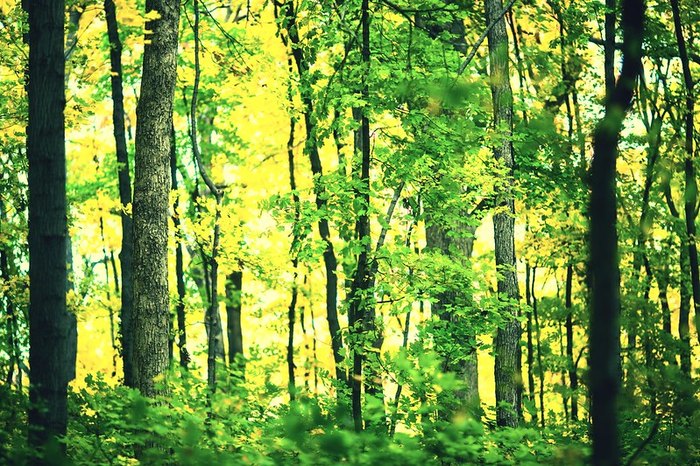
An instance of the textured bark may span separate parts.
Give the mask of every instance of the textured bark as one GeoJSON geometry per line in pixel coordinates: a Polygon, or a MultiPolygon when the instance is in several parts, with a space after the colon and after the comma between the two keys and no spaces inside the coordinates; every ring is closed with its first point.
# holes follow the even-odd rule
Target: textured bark
{"type": "Polygon", "coordinates": [[[131,202],[131,185],[128,154],[125,132],[121,55],[122,51],[122,44],[119,36],[115,5],[113,0],[105,0],[104,5],[110,49],[111,79],[111,90],[113,106],[112,117],[118,168],[118,183],[119,195],[122,208],[120,214],[122,230],[121,251],[119,255],[121,267],[121,308],[120,312],[121,328],[121,350],[123,362],[124,382],[126,386],[133,386],[132,364],[133,341],[131,330],[131,318],[133,306],[133,229],[132,218],[127,212],[127,207],[131,202]]]}
{"type": "MultiPolygon", "coordinates": [[[[28,14],[29,28],[28,36],[29,58],[27,77],[27,88],[29,115],[27,130],[28,182],[29,192],[29,296],[30,372],[29,445],[39,457],[44,448],[66,433],[67,419],[67,383],[74,378],[77,337],[75,316],[66,308],[67,276],[67,219],[64,110],[65,105],[64,84],[65,71],[63,34],[65,6],[64,0],[24,0],[23,7],[28,14]]],[[[37,464],[44,464],[39,458],[37,464]]]]}
{"type": "MultiPolygon", "coordinates": [[[[519,300],[514,239],[514,199],[511,191],[514,159],[511,139],[512,129],[513,98],[509,80],[508,43],[505,21],[501,15],[503,8],[501,0],[485,0],[486,25],[494,24],[488,34],[490,83],[492,95],[494,119],[494,126],[500,137],[500,141],[492,148],[495,160],[507,169],[506,178],[501,185],[500,191],[501,205],[493,218],[495,250],[495,260],[499,275],[497,286],[499,297],[516,302],[519,300]]],[[[499,426],[517,426],[521,415],[521,392],[522,378],[520,372],[520,324],[517,319],[517,305],[503,307],[505,323],[498,329],[494,344],[495,356],[495,382],[496,388],[497,422],[499,426]]]]}
{"type": "Polygon", "coordinates": [[[168,227],[170,180],[169,164],[171,140],[172,112],[177,63],[179,2],[175,0],[146,0],[146,11],[157,11],[160,19],[147,22],[146,29],[152,31],[144,48],[142,81],[137,113],[133,214],[134,230],[133,285],[134,304],[132,317],[134,386],[147,396],[153,396],[159,392],[153,379],[167,371],[170,320],[168,286],[168,227]]]}
{"type": "Polygon", "coordinates": [[[620,465],[620,449],[617,425],[617,397],[620,387],[620,283],[616,226],[617,221],[616,174],[617,146],[625,114],[631,103],[634,91],[635,82],[641,71],[641,47],[643,34],[644,0],[624,0],[622,9],[623,43],[623,63],[621,75],[614,89],[607,97],[605,116],[597,125],[594,135],[594,156],[591,170],[590,227],[589,245],[590,249],[589,273],[591,282],[592,302],[590,325],[590,339],[589,386],[591,397],[591,436],[593,443],[592,461],[594,465],[620,465]]]}

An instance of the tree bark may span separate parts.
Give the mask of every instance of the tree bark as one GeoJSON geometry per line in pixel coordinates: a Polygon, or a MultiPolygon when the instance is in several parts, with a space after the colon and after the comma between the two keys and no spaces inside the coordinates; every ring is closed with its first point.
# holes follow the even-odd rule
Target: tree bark
{"type": "Polygon", "coordinates": [[[493,217],[496,266],[499,274],[497,284],[498,298],[508,302],[503,303],[504,324],[498,329],[494,344],[495,356],[495,373],[497,422],[499,426],[517,427],[521,414],[521,406],[520,341],[521,327],[517,319],[519,294],[517,279],[514,239],[514,217],[515,213],[512,189],[513,164],[514,160],[511,137],[513,124],[512,120],[513,106],[512,92],[509,80],[508,43],[505,20],[502,15],[503,7],[501,0],[485,0],[486,25],[495,24],[488,33],[490,82],[493,104],[494,126],[499,136],[499,141],[493,148],[494,159],[506,168],[506,180],[502,183],[500,191],[501,205],[493,217]]]}
{"type": "Polygon", "coordinates": [[[620,285],[616,225],[616,166],[617,146],[625,114],[631,103],[634,91],[635,82],[641,71],[641,49],[645,6],[643,0],[624,0],[622,9],[623,43],[623,65],[620,77],[611,93],[607,95],[605,115],[596,128],[594,135],[594,156],[591,170],[590,227],[590,260],[589,264],[592,296],[592,304],[590,324],[590,354],[589,387],[591,395],[591,413],[592,419],[591,436],[593,443],[592,461],[594,465],[620,465],[620,449],[617,425],[617,397],[620,387],[620,328],[619,324],[620,302],[620,285]]]}
{"type": "Polygon", "coordinates": [[[142,81],[137,113],[133,214],[134,230],[133,285],[134,304],[132,317],[134,385],[146,396],[154,396],[161,391],[154,381],[155,377],[164,374],[168,367],[168,352],[170,319],[168,287],[168,227],[170,180],[169,167],[174,89],[176,78],[178,39],[179,0],[146,0],[145,11],[157,11],[159,18],[146,23],[146,30],[152,31],[144,48],[142,81]]]}
{"type": "Polygon", "coordinates": [[[64,117],[65,97],[64,26],[65,4],[63,0],[24,0],[21,5],[28,14],[29,29],[28,33],[29,57],[27,73],[28,117],[27,142],[29,202],[29,307],[30,369],[29,444],[35,453],[35,464],[43,464],[42,453],[50,444],[61,451],[56,438],[65,434],[67,425],[67,383],[74,378],[77,338],[76,318],[66,307],[66,295],[68,288],[67,263],[67,217],[65,139],[64,117]]]}

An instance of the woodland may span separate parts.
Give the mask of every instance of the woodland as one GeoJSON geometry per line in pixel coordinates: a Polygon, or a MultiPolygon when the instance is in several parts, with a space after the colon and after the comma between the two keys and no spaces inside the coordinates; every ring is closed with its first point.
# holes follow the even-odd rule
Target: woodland
{"type": "Polygon", "coordinates": [[[700,271],[697,246],[699,114],[695,101],[700,73],[700,2],[691,0],[0,0],[0,465],[535,465],[700,465],[700,271]]]}

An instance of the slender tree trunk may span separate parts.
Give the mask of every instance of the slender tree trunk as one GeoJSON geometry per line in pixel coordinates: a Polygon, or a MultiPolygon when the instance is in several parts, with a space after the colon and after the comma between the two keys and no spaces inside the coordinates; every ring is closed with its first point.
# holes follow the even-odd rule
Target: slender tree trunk
{"type": "MultiPolygon", "coordinates": [[[[690,375],[691,368],[690,357],[690,343],[689,326],[690,304],[691,297],[687,279],[690,275],[688,256],[688,249],[686,246],[686,231],[678,230],[678,235],[680,244],[679,267],[680,272],[679,283],[679,292],[680,296],[679,305],[679,318],[678,327],[679,337],[681,344],[678,350],[679,352],[681,370],[686,376],[690,375]]],[[[670,185],[670,180],[666,180],[663,184],[664,197],[669,211],[676,221],[680,222],[681,217],[672,197],[670,185]]],[[[670,330],[670,313],[668,324],[670,330]]]]}
{"type": "MultiPolygon", "coordinates": [[[[366,357],[364,347],[365,341],[375,329],[372,279],[369,261],[369,256],[371,249],[371,240],[369,214],[370,202],[370,147],[368,109],[366,105],[362,110],[360,122],[360,139],[361,167],[355,197],[356,203],[359,207],[355,228],[356,238],[362,246],[358,258],[352,286],[348,297],[350,330],[356,335],[356,345],[353,349],[353,369],[351,385],[352,391],[352,410],[355,430],[360,432],[363,428],[362,401],[361,396],[363,381],[363,364],[366,357]]],[[[369,69],[370,52],[369,35],[369,13],[368,0],[362,0],[361,11],[361,22],[362,42],[361,51],[363,71],[362,94],[366,103],[369,95],[367,80],[369,69]]],[[[365,390],[373,382],[365,380],[365,390]]],[[[373,371],[368,371],[369,378],[373,371]]]]}
{"type": "Polygon", "coordinates": [[[181,222],[180,218],[181,212],[178,190],[177,169],[177,154],[174,128],[171,128],[171,142],[170,159],[171,181],[171,189],[175,194],[175,198],[173,202],[173,212],[172,217],[176,240],[175,261],[175,269],[177,293],[176,312],[177,330],[176,334],[179,357],[179,364],[183,369],[187,369],[190,361],[190,356],[186,346],[187,340],[185,306],[186,291],[184,277],[184,258],[183,233],[181,229],[181,222]]]}
{"type": "Polygon", "coordinates": [[[113,107],[112,114],[114,135],[116,147],[118,186],[121,205],[120,217],[122,229],[121,250],[119,255],[121,267],[121,309],[120,314],[121,352],[123,361],[124,385],[133,386],[132,363],[133,340],[131,332],[131,318],[133,306],[133,229],[132,218],[127,212],[128,206],[131,202],[131,185],[128,154],[125,132],[121,55],[122,51],[122,45],[119,35],[114,0],[104,0],[104,6],[110,50],[111,78],[111,88],[113,107]]]}
{"type": "Polygon", "coordinates": [[[691,364],[691,354],[689,324],[689,319],[691,304],[691,293],[687,277],[690,276],[688,253],[688,249],[684,244],[681,248],[680,259],[680,266],[681,274],[679,278],[679,295],[680,293],[678,330],[680,341],[679,353],[681,372],[687,376],[690,376],[692,367],[691,364]]]}
{"type": "MultiPolygon", "coordinates": [[[[505,21],[501,15],[503,8],[501,0],[485,0],[486,25],[495,24],[488,33],[490,81],[493,103],[494,125],[500,139],[493,148],[494,159],[506,168],[506,180],[503,185],[501,194],[504,208],[493,216],[495,249],[495,260],[499,275],[497,286],[498,295],[502,300],[519,301],[514,240],[514,200],[511,192],[514,160],[511,137],[513,105],[508,58],[508,40],[505,21]]],[[[502,311],[505,315],[505,323],[498,329],[494,344],[497,421],[498,426],[517,426],[521,415],[520,337],[521,331],[520,324],[517,318],[517,305],[513,306],[504,303],[502,311]]]]}
{"type": "Polygon", "coordinates": [[[28,14],[29,28],[28,32],[29,58],[27,73],[28,114],[27,143],[29,201],[29,300],[30,370],[29,443],[36,455],[35,464],[45,464],[41,456],[49,444],[62,451],[63,447],[57,445],[57,437],[65,435],[67,423],[67,383],[74,378],[77,337],[75,316],[66,307],[66,293],[68,289],[67,264],[67,219],[64,109],[65,105],[64,82],[64,24],[65,4],[63,0],[24,0],[22,6],[28,14]]]}
{"type": "Polygon", "coordinates": [[[645,6],[643,0],[623,0],[622,16],[624,61],[620,78],[612,91],[608,93],[605,115],[596,128],[594,135],[594,154],[591,172],[590,229],[590,261],[589,265],[592,296],[592,305],[590,327],[590,358],[589,385],[591,396],[591,404],[593,453],[592,460],[594,465],[620,465],[620,449],[617,422],[617,397],[620,385],[620,328],[619,324],[620,298],[619,288],[620,284],[616,226],[616,167],[617,145],[625,114],[631,103],[635,82],[641,71],[641,49],[645,6]]]}
{"type": "MultiPolygon", "coordinates": [[[[292,54],[302,86],[300,90],[301,98],[304,109],[303,113],[306,135],[305,150],[309,157],[314,181],[315,203],[318,211],[323,213],[326,209],[327,203],[324,186],[321,181],[323,170],[316,138],[316,126],[312,115],[313,111],[313,101],[310,94],[309,83],[309,64],[304,54],[304,48],[300,40],[296,19],[293,2],[289,0],[282,5],[284,24],[289,41],[292,54]]],[[[319,234],[325,245],[323,255],[326,278],[326,311],[337,380],[345,383],[349,382],[345,370],[341,367],[343,359],[342,354],[343,342],[338,317],[337,305],[338,293],[338,279],[336,274],[338,263],[331,238],[330,227],[327,217],[323,214],[319,218],[317,223],[319,234]]]]}
{"type": "Polygon", "coordinates": [[[526,262],[525,292],[526,294],[526,304],[528,308],[526,329],[527,333],[527,354],[528,376],[528,396],[529,400],[535,407],[532,413],[534,424],[537,424],[538,418],[535,401],[534,367],[534,355],[533,332],[532,322],[533,318],[531,292],[531,267],[526,262]]]}
{"type": "MultiPolygon", "coordinates": [[[[288,308],[288,338],[287,351],[288,387],[290,395],[290,400],[294,400],[296,396],[296,384],[294,356],[294,336],[296,317],[296,311],[298,296],[298,290],[297,285],[299,270],[299,260],[298,256],[299,242],[302,239],[299,232],[300,228],[301,210],[300,199],[297,190],[295,171],[294,149],[296,120],[292,117],[289,122],[290,125],[289,136],[287,144],[288,166],[290,188],[294,210],[294,217],[292,243],[290,247],[290,251],[293,274],[291,296],[288,308]]],[[[287,95],[290,105],[294,103],[290,84],[287,95]]],[[[291,77],[293,70],[292,58],[288,57],[288,66],[291,77]]],[[[302,315],[302,331],[303,329],[303,313],[302,315]]],[[[340,147],[338,151],[340,157],[340,147]]]]}
{"type": "Polygon", "coordinates": [[[545,428],[545,422],[544,385],[544,368],[542,360],[541,341],[541,330],[539,318],[537,297],[535,293],[536,275],[537,268],[533,267],[531,271],[531,292],[532,305],[535,327],[536,344],[537,354],[537,361],[539,385],[540,420],[542,428],[545,428]]]}
{"type": "Polygon", "coordinates": [[[220,235],[220,219],[223,194],[210,177],[203,163],[199,149],[197,123],[198,119],[197,110],[199,85],[201,72],[199,50],[200,52],[199,24],[200,14],[198,0],[193,0],[194,20],[193,26],[194,42],[195,75],[190,106],[190,136],[194,158],[198,167],[202,179],[215,198],[216,202],[211,255],[208,259],[210,270],[209,284],[210,290],[209,294],[210,300],[205,319],[208,330],[207,377],[209,387],[212,392],[216,390],[217,381],[216,366],[216,358],[225,359],[223,344],[223,330],[219,311],[218,292],[218,258],[220,235]]]}
{"type": "MultiPolygon", "coordinates": [[[[7,316],[7,325],[5,330],[7,338],[7,345],[9,356],[9,366],[5,382],[9,388],[14,380],[14,368],[17,367],[18,374],[21,373],[20,359],[21,355],[17,341],[17,317],[15,305],[11,295],[6,288],[3,294],[5,307],[7,316]]],[[[11,278],[8,261],[8,252],[4,250],[0,250],[0,276],[4,285],[8,284],[11,278]]],[[[0,211],[1,217],[4,221],[4,212],[2,212],[2,202],[0,199],[0,211]]]]}
{"type": "Polygon", "coordinates": [[[578,379],[576,363],[573,353],[574,337],[572,298],[573,270],[573,265],[568,263],[566,271],[565,298],[565,306],[567,310],[566,321],[565,325],[566,331],[566,355],[568,370],[569,382],[569,386],[571,393],[571,417],[572,421],[578,421],[578,397],[577,393],[578,387],[578,379]]]}
{"type": "Polygon", "coordinates": [[[690,68],[688,54],[682,28],[680,13],[679,0],[670,0],[673,14],[674,26],[683,73],[683,80],[685,88],[685,132],[684,147],[686,154],[684,165],[685,181],[684,206],[688,246],[688,256],[692,288],[693,303],[695,312],[696,331],[700,342],[700,271],[698,267],[698,256],[696,238],[696,227],[695,222],[697,214],[697,188],[696,172],[694,162],[694,83],[690,68]]]}
{"type": "Polygon", "coordinates": [[[172,124],[172,113],[177,62],[179,7],[179,0],[146,0],[145,10],[159,13],[159,19],[147,22],[146,30],[151,31],[144,47],[143,70],[137,114],[133,214],[134,230],[133,281],[134,308],[132,317],[134,386],[147,396],[153,396],[162,391],[153,380],[167,370],[170,319],[168,285],[168,232],[169,194],[171,186],[169,165],[172,124]]]}

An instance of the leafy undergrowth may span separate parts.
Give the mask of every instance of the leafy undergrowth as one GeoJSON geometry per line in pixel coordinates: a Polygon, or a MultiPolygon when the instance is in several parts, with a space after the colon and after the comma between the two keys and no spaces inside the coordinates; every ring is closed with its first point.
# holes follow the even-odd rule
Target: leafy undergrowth
{"type": "MultiPolygon", "coordinates": [[[[463,415],[447,421],[425,413],[414,425],[403,426],[393,435],[387,434],[386,426],[378,419],[371,419],[365,432],[355,433],[348,417],[343,416],[334,398],[302,398],[290,404],[272,402],[281,394],[263,388],[254,390],[239,381],[225,383],[215,395],[209,396],[205,385],[189,375],[170,385],[170,395],[159,400],[147,400],[133,389],[111,386],[99,378],[88,377],[85,388],[70,394],[70,422],[67,436],[64,440],[69,458],[74,466],[143,464],[212,465],[334,465],[338,464],[403,466],[460,465],[480,464],[485,465],[584,465],[590,453],[584,424],[554,425],[543,430],[530,426],[513,429],[495,428],[488,422],[482,423],[463,415]]],[[[633,464],[696,464],[700,455],[691,436],[700,433],[694,418],[686,418],[682,430],[662,422],[653,437],[635,457],[633,464]]],[[[24,426],[26,400],[16,392],[1,393],[5,402],[0,409],[0,464],[23,464],[27,457],[24,426]]],[[[624,436],[629,457],[648,435],[650,424],[627,422],[624,436]]]]}

